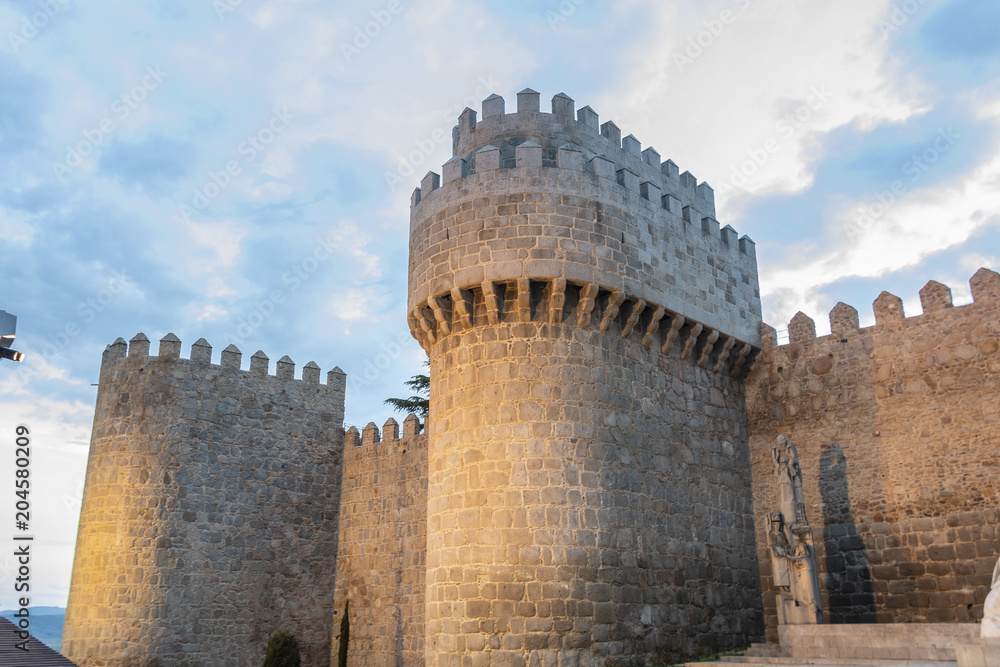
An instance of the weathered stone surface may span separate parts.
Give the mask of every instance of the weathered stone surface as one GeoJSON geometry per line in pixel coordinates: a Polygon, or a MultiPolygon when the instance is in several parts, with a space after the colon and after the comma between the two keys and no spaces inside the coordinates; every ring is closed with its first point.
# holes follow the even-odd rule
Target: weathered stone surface
{"type": "MultiPolygon", "coordinates": [[[[814,533],[824,606],[832,622],[968,622],[981,620],[993,565],[1000,550],[1000,523],[996,503],[1000,490],[996,453],[1000,444],[995,426],[1000,415],[1000,307],[981,286],[975,303],[957,307],[933,306],[946,303],[947,288],[932,285],[924,290],[926,314],[904,319],[901,299],[884,292],[875,303],[877,325],[851,331],[849,324],[856,316],[839,304],[830,322],[843,322],[831,335],[777,347],[769,334],[747,384],[758,542],[769,637],[774,640],[776,613],[766,540],[765,511],[774,504],[769,446],[777,434],[785,434],[798,445],[809,515],[816,517],[814,533]]],[[[988,285],[993,273],[983,269],[972,284],[988,285]]]]}
{"type": "Polygon", "coordinates": [[[102,369],[62,649],[78,665],[212,665],[240,667],[260,663],[269,637],[275,630],[286,629],[297,637],[307,665],[326,665],[329,661],[340,481],[344,384],[319,385],[238,370],[235,347],[222,354],[227,367],[209,364],[207,344],[194,345],[193,355],[205,360],[199,363],[170,356],[145,357],[149,341],[132,339],[137,351],[132,356],[105,360],[102,369]]]}
{"type": "MultiPolygon", "coordinates": [[[[466,156],[489,144],[501,150],[501,166],[446,183],[412,208],[409,307],[411,330],[431,360],[431,407],[427,431],[427,520],[425,649],[426,665],[602,665],[608,656],[650,657],[658,647],[689,651],[700,645],[740,643],[760,635],[762,619],[754,551],[742,364],[760,340],[756,259],[730,230],[724,239],[717,223],[710,190],[688,173],[676,181],[638,142],[607,122],[595,133],[596,113],[573,123],[571,102],[557,95],[554,115],[534,113],[491,116],[470,129],[460,124],[455,154],[466,156]],[[676,200],[678,212],[667,210],[663,192],[676,200]],[[569,159],[567,143],[580,152],[583,160],[569,159]],[[681,203],[693,225],[680,218],[681,203]]],[[[391,626],[374,630],[388,645],[391,626]]]]}
{"type": "Polygon", "coordinates": [[[427,507],[427,435],[418,432],[419,422],[411,413],[404,422],[404,436],[399,438],[396,420],[388,419],[378,440],[377,429],[364,429],[366,434],[371,432],[371,440],[345,448],[341,503],[335,608],[331,630],[334,636],[331,661],[335,665],[339,642],[336,638],[346,601],[350,600],[351,631],[348,656],[351,667],[374,665],[422,665],[424,655],[424,610],[427,507]]]}

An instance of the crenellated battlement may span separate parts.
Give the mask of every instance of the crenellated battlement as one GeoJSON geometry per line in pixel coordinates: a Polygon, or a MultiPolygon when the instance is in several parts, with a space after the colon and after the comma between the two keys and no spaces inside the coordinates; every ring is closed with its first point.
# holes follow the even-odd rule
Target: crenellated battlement
{"type": "MultiPolygon", "coordinates": [[[[716,220],[712,188],[688,173],[680,174],[672,161],[663,162],[655,148],[644,149],[632,135],[623,138],[615,123],[598,124],[598,115],[587,107],[575,113],[573,100],[562,94],[553,98],[552,114],[538,111],[538,93],[527,89],[518,96],[518,113],[506,114],[504,100],[495,94],[484,101],[482,121],[471,108],[462,113],[455,135],[455,156],[444,165],[442,174],[428,173],[412,197],[408,311],[412,330],[425,348],[473,316],[471,295],[483,294],[489,324],[509,320],[502,307],[505,292],[516,291],[528,309],[515,315],[522,323],[538,316],[552,324],[583,322],[573,295],[592,291],[603,332],[617,321],[619,313],[635,313],[635,321],[617,325],[627,335],[638,330],[648,347],[657,341],[659,319],[675,315],[692,327],[700,323],[706,338],[683,352],[709,363],[707,355],[718,339],[723,351],[759,346],[760,303],[754,242],[716,220]],[[541,299],[547,301],[540,316],[535,309],[541,299]],[[615,308],[604,308],[610,298],[615,308]]],[[[712,358],[724,368],[730,357],[712,358]]]]}
{"type": "Polygon", "coordinates": [[[219,364],[212,364],[213,348],[203,337],[192,344],[188,359],[181,357],[182,342],[175,334],[169,333],[160,339],[158,353],[155,357],[150,357],[150,339],[141,331],[127,343],[121,336],[105,348],[102,358],[102,367],[123,360],[139,363],[149,359],[174,360],[183,363],[196,364],[239,372],[254,378],[272,378],[283,381],[298,382],[306,386],[325,386],[342,395],[346,387],[346,373],[337,366],[327,373],[326,384],[321,384],[321,369],[313,360],[303,366],[300,377],[295,378],[295,363],[287,354],[276,362],[274,375],[269,374],[270,358],[260,349],[251,356],[248,369],[242,369],[242,353],[233,343],[221,351],[219,364]]]}
{"type": "Polygon", "coordinates": [[[393,442],[423,434],[423,425],[415,414],[409,413],[404,420],[401,434],[398,422],[392,416],[384,423],[381,432],[374,422],[370,422],[359,432],[356,426],[350,426],[345,433],[345,448],[376,444],[383,442],[393,442]]]}
{"type": "Polygon", "coordinates": [[[623,136],[612,120],[600,125],[598,114],[586,106],[574,115],[574,100],[561,93],[552,99],[552,113],[540,113],[538,92],[527,89],[518,94],[518,113],[506,114],[503,97],[493,95],[483,101],[482,120],[477,120],[476,111],[466,108],[454,130],[453,158],[443,165],[441,174],[429,171],[411,197],[412,208],[416,209],[423,203],[443,196],[463,183],[485,193],[490,192],[490,181],[503,176],[508,169],[537,169],[531,173],[542,177],[575,178],[598,183],[619,192],[634,205],[643,206],[655,211],[660,223],[670,227],[674,233],[695,234],[714,238],[722,252],[755,257],[755,245],[749,237],[740,235],[730,226],[720,227],[715,211],[714,190],[686,170],[683,174],[672,160],[661,161],[660,153],[650,146],[644,150],[633,135],[623,136]]]}
{"type": "Polygon", "coordinates": [[[762,348],[781,348],[804,343],[847,343],[849,338],[865,331],[882,331],[896,327],[911,327],[938,321],[943,317],[960,319],[967,313],[988,308],[1000,316],[1000,274],[984,267],[979,269],[969,281],[973,299],[972,303],[954,307],[951,289],[939,282],[931,280],[919,292],[922,309],[922,314],[906,317],[901,298],[884,290],[872,304],[876,324],[870,327],[860,327],[858,310],[840,301],[829,313],[831,334],[817,338],[814,320],[800,310],[791,320],[788,325],[789,342],[778,346],[776,330],[771,325],[761,324],[761,336],[762,348]]]}
{"type": "Polygon", "coordinates": [[[774,328],[762,324],[762,350],[746,382],[760,569],[763,576],[765,609],[772,629],[777,620],[765,513],[776,503],[771,445],[780,433],[797,444],[808,514],[822,518],[822,529],[815,529],[821,580],[826,580],[824,606],[833,622],[967,622],[983,612],[974,606],[974,596],[985,596],[1000,541],[995,510],[1000,484],[996,471],[997,423],[1000,406],[1000,274],[982,267],[970,280],[973,302],[955,307],[949,287],[933,280],[920,290],[922,314],[907,317],[900,297],[883,291],[873,303],[875,325],[861,328],[857,309],[839,302],[829,314],[831,334],[817,337],[815,322],[801,311],[788,323],[789,343],[777,346],[774,328]],[[913,596],[916,591],[938,591],[928,596],[913,596]]]}
{"type": "Polygon", "coordinates": [[[193,342],[185,359],[180,338],[169,333],[160,340],[158,354],[150,355],[150,338],[141,332],[127,342],[120,338],[106,348],[102,361],[63,646],[78,664],[186,664],[197,649],[199,663],[226,666],[252,664],[264,653],[267,639],[276,628],[287,628],[296,635],[305,664],[328,664],[343,460],[343,425],[346,375],[335,367],[322,385],[320,366],[310,361],[296,378],[295,364],[287,355],[278,360],[271,376],[268,356],[258,350],[244,369],[242,352],[234,345],[226,346],[213,361],[213,347],[203,338],[193,342]]]}

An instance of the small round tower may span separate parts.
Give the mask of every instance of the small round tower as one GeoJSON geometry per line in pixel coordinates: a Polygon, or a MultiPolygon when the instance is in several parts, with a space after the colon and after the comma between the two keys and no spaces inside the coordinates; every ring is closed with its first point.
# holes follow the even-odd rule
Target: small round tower
{"type": "Polygon", "coordinates": [[[700,645],[740,643],[763,634],[763,622],[756,562],[743,376],[759,346],[760,304],[753,242],[716,222],[712,189],[615,127],[561,93],[552,99],[552,113],[541,112],[538,92],[519,92],[516,113],[506,113],[504,99],[494,95],[482,102],[482,118],[466,108],[453,135],[454,155],[439,174],[428,173],[411,199],[408,317],[411,331],[431,358],[425,648],[427,666],[603,665],[609,656],[650,656],[659,648],[682,652],[700,645]]]}
{"type": "Polygon", "coordinates": [[[285,629],[297,637],[306,665],[329,665],[341,473],[345,374],[335,368],[321,385],[319,367],[311,361],[302,368],[301,379],[294,378],[295,364],[286,356],[277,362],[277,375],[268,374],[268,356],[258,351],[242,371],[240,350],[231,345],[221,352],[221,365],[211,363],[212,349],[203,338],[192,345],[190,359],[180,358],[181,342],[172,333],[161,339],[158,356],[149,355],[149,339],[140,333],[128,343],[119,338],[104,353],[61,651],[82,667],[243,666],[261,664],[270,634],[285,629]]]}

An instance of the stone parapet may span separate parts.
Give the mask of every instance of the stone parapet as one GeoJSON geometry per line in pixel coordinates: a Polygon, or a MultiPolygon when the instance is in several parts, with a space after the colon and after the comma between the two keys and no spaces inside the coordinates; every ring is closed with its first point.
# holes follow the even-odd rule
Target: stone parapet
{"type": "Polygon", "coordinates": [[[860,328],[856,309],[841,303],[830,312],[831,335],[816,337],[813,321],[800,313],[789,326],[791,343],[777,346],[773,328],[762,327],[763,348],[747,381],[747,390],[759,554],[770,636],[773,640],[776,618],[766,549],[764,516],[774,504],[769,443],[780,433],[795,441],[799,450],[808,514],[816,524],[814,536],[825,605],[834,623],[968,622],[981,619],[991,573],[1000,549],[1000,515],[995,501],[1000,492],[996,453],[1000,445],[995,425],[1000,415],[1000,274],[981,268],[970,281],[974,302],[954,307],[946,286],[932,281],[920,292],[925,312],[907,318],[900,298],[884,291],[874,303],[876,324],[860,328]]]}
{"type": "Polygon", "coordinates": [[[103,359],[62,648],[73,661],[84,667],[160,664],[207,664],[233,667],[259,663],[271,633],[284,629],[297,636],[306,664],[324,665],[329,660],[340,490],[345,375],[335,368],[321,385],[319,368],[311,362],[302,369],[302,379],[294,379],[294,364],[287,357],[278,362],[277,375],[269,375],[266,354],[255,353],[248,370],[241,370],[241,353],[232,345],[222,352],[219,364],[213,364],[211,346],[203,339],[193,343],[189,360],[180,358],[181,342],[171,334],[162,338],[159,356],[149,356],[148,338],[140,333],[128,345],[120,338],[108,348],[103,359]]]}
{"type": "Polygon", "coordinates": [[[417,417],[411,413],[403,422],[402,431],[395,419],[389,418],[380,430],[371,422],[359,433],[356,427],[348,428],[345,440],[339,540],[331,664],[335,664],[339,645],[340,624],[346,602],[350,601],[350,635],[348,662],[349,667],[372,665],[422,665],[424,658],[424,624],[427,505],[427,438],[417,417]]]}
{"type": "Polygon", "coordinates": [[[456,156],[446,166],[443,179],[430,172],[412,198],[409,313],[413,316],[434,299],[447,302],[453,289],[474,289],[487,280],[500,284],[526,278],[533,281],[560,279],[579,288],[593,283],[610,292],[621,291],[632,301],[658,306],[755,347],[759,345],[760,304],[754,243],[728,226],[720,230],[710,188],[686,173],[676,177],[672,161],[660,164],[656,151],[635,152],[637,143],[623,142],[613,151],[614,139],[596,133],[587,121],[536,112],[493,115],[476,124],[469,109],[460,120],[456,156]]]}

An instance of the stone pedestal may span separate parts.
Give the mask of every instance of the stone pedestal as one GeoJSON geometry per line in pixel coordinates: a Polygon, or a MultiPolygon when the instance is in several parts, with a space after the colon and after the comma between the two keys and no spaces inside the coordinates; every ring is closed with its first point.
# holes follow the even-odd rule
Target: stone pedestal
{"type": "Polygon", "coordinates": [[[958,667],[1000,667],[1000,638],[980,638],[975,643],[956,645],[955,650],[958,667]]]}

